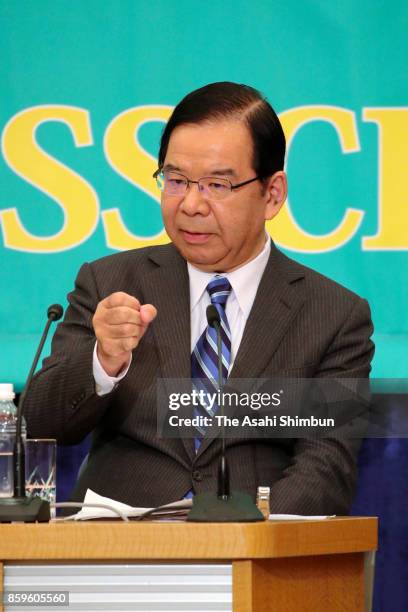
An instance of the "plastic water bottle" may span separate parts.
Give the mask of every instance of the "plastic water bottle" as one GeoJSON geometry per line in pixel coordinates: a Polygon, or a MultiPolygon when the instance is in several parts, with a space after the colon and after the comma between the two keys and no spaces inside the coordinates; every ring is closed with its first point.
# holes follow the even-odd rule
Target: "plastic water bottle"
{"type": "MultiPolygon", "coordinates": [[[[13,385],[8,383],[4,383],[0,385],[0,497],[12,497],[14,489],[13,460],[13,450],[15,441],[16,429],[17,408],[14,402],[15,395],[13,385]]],[[[22,429],[23,440],[25,441],[26,437],[26,426],[25,421],[23,418],[22,429]]]]}

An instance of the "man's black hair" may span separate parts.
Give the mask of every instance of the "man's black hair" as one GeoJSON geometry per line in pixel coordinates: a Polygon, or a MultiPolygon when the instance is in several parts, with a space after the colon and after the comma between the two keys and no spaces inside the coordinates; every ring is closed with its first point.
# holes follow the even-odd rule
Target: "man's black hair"
{"type": "Polygon", "coordinates": [[[158,159],[159,169],[163,166],[171,134],[176,127],[186,124],[197,124],[227,119],[235,119],[243,122],[247,125],[253,141],[253,168],[259,178],[264,179],[283,169],[284,163],[286,144],[284,133],[280,122],[273,108],[258,90],[246,85],[229,82],[217,82],[202,87],[186,95],[175,108],[162,134],[158,159]]]}

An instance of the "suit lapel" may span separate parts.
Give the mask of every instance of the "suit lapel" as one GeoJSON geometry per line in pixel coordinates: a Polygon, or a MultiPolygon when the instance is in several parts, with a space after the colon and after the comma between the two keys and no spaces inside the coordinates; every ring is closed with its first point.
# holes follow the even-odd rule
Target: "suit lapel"
{"type": "Polygon", "coordinates": [[[189,283],[186,263],[172,244],[148,255],[155,267],[143,280],[143,288],[146,301],[149,300],[158,309],[158,315],[152,327],[157,345],[163,378],[190,378],[190,306],[189,283]]]}
{"type": "Polygon", "coordinates": [[[256,378],[261,376],[267,364],[271,362],[276,351],[290,326],[291,322],[304,303],[303,291],[296,290],[293,283],[304,276],[302,270],[280,253],[272,243],[270,256],[259,286],[251,312],[246,324],[240,347],[229,378],[256,378]]]}
{"type": "MultiPolygon", "coordinates": [[[[162,379],[191,379],[191,359],[190,355],[191,341],[189,277],[186,263],[172,244],[155,250],[148,255],[154,267],[150,273],[143,279],[142,284],[145,301],[151,303],[157,308],[158,314],[152,326],[160,362],[162,379]]],[[[164,384],[168,394],[175,392],[191,392],[191,383],[184,390],[179,383],[172,387],[170,381],[164,384]]],[[[194,447],[192,439],[182,439],[182,443],[191,459],[194,455],[194,447]]]]}

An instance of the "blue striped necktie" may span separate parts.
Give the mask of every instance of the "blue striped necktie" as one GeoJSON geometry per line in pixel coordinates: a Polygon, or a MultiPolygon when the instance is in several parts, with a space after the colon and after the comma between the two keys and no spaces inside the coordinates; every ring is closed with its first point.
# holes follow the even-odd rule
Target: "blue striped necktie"
{"type": "MultiPolygon", "coordinates": [[[[197,343],[191,357],[191,369],[194,388],[198,391],[202,390],[206,393],[215,394],[218,389],[218,366],[217,333],[214,328],[207,326],[197,343]]],[[[227,278],[217,275],[207,286],[207,291],[210,297],[211,302],[220,314],[222,343],[222,362],[223,382],[227,381],[231,360],[231,334],[225,310],[226,303],[231,291],[231,286],[227,278]]],[[[195,408],[194,416],[205,415],[214,416],[219,406],[215,403],[212,409],[202,404],[195,408]]],[[[197,427],[198,435],[195,439],[195,450],[197,451],[205,434],[205,428],[197,427]]]]}

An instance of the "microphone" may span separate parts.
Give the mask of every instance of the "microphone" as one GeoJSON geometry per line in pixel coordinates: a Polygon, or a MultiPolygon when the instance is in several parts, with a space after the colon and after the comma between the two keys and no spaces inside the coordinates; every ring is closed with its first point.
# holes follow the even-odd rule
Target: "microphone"
{"type": "Polygon", "coordinates": [[[49,307],[47,311],[47,315],[48,319],[52,319],[52,321],[56,321],[60,319],[62,317],[63,313],[63,307],[59,304],[54,304],[49,307]]]}
{"type": "Polygon", "coordinates": [[[217,330],[217,326],[221,326],[221,321],[219,313],[215,306],[211,304],[207,307],[206,311],[206,315],[208,324],[211,327],[215,327],[217,330]]]}
{"type": "Polygon", "coordinates": [[[222,445],[217,477],[217,494],[211,493],[202,493],[194,496],[192,508],[188,514],[187,521],[198,522],[253,522],[264,521],[265,518],[248,494],[237,491],[230,492],[230,484],[229,469],[226,454],[225,423],[224,414],[223,391],[222,349],[221,318],[217,308],[212,304],[206,308],[206,314],[208,325],[216,330],[217,336],[218,382],[219,396],[221,400],[219,408],[222,417],[221,440],[222,445]]]}
{"type": "Polygon", "coordinates": [[[38,497],[27,498],[25,488],[25,451],[21,433],[22,426],[23,410],[26,398],[30,389],[32,380],[52,322],[60,319],[63,314],[63,307],[59,304],[52,304],[47,311],[47,321],[42,335],[18,405],[16,419],[16,436],[13,454],[14,480],[14,494],[12,498],[5,498],[0,500],[0,522],[10,522],[14,521],[25,522],[45,522],[50,520],[50,506],[48,502],[38,497]]]}

